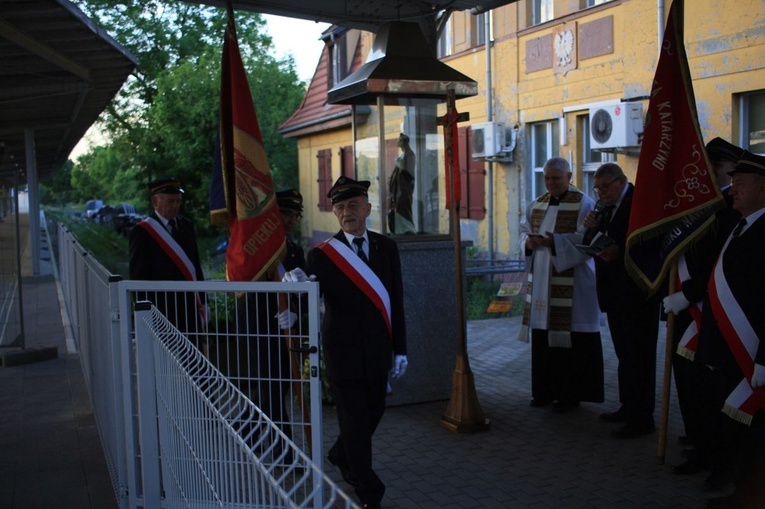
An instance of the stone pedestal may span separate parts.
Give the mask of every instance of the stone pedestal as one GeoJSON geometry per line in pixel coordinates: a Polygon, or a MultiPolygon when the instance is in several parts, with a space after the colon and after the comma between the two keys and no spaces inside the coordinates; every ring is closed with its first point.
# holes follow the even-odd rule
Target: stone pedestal
{"type": "MultiPolygon", "coordinates": [[[[386,402],[391,406],[442,400],[449,400],[452,387],[452,374],[455,367],[458,345],[457,299],[455,285],[455,254],[453,241],[411,241],[407,240],[398,243],[401,260],[406,313],[407,343],[409,366],[403,378],[390,380],[393,393],[386,402]]],[[[462,242],[463,260],[465,248],[472,243],[462,242]]]]}

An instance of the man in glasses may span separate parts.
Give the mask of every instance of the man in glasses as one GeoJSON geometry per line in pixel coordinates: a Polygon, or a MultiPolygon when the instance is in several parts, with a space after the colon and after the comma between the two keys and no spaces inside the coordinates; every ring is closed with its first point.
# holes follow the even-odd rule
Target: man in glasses
{"type": "Polygon", "coordinates": [[[604,163],[594,174],[595,190],[604,207],[598,215],[590,211],[584,222],[584,227],[597,229],[614,241],[595,255],[597,292],[600,309],[606,313],[618,364],[618,376],[620,408],[614,412],[601,414],[601,419],[607,422],[622,423],[622,427],[612,431],[612,437],[621,439],[636,438],[654,432],[655,378],[656,352],[659,318],[659,295],[647,296],[637,285],[626,271],[624,263],[625,245],[634,188],[628,181],[621,168],[616,163],[604,163]]]}

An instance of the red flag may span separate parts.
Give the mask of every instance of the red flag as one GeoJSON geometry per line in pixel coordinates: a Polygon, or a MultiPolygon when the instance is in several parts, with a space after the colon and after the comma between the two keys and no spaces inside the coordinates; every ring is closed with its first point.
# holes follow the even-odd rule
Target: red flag
{"type": "Polygon", "coordinates": [[[724,203],[712,175],[699,128],[694,95],[683,40],[683,0],[675,0],[672,4],[652,87],[635,183],[635,188],[626,243],[625,266],[635,281],[651,293],[658,289],[672,260],[704,231],[714,219],[713,212],[724,203]]]}
{"type": "Polygon", "coordinates": [[[219,140],[213,167],[213,175],[211,189],[211,214],[214,223],[228,223],[230,237],[226,255],[226,273],[228,281],[246,281],[270,279],[269,275],[286,252],[285,234],[270,174],[270,169],[248,83],[238,46],[233,10],[229,4],[228,20],[223,49],[221,80],[219,140]]]}

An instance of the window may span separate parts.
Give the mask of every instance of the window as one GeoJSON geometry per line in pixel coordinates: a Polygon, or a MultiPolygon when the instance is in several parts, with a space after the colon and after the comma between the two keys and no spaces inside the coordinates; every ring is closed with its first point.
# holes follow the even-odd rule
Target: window
{"type": "Polygon", "coordinates": [[[611,153],[597,151],[591,149],[590,138],[590,128],[589,115],[582,115],[577,117],[579,127],[578,131],[582,137],[581,148],[581,159],[582,179],[578,187],[586,194],[597,201],[599,196],[593,191],[594,184],[594,173],[600,165],[606,162],[615,162],[615,154],[611,153]]]}
{"type": "Polygon", "coordinates": [[[610,1],[612,0],[584,0],[584,7],[591,7],[593,6],[602,4],[610,1]]]}
{"type": "Polygon", "coordinates": [[[328,89],[331,89],[348,75],[348,61],[346,48],[348,43],[344,34],[337,38],[327,44],[328,56],[328,89]]]}
{"type": "Polygon", "coordinates": [[[331,149],[324,149],[317,152],[318,168],[318,188],[319,192],[318,201],[320,211],[332,211],[332,205],[327,195],[333,184],[331,162],[331,149]]]}
{"type": "Polygon", "coordinates": [[[529,153],[531,156],[530,166],[532,169],[530,192],[528,198],[533,199],[547,191],[544,184],[543,168],[545,163],[548,159],[559,155],[559,124],[557,120],[552,121],[532,124],[530,128],[530,148],[529,153]]]}
{"type": "Polygon", "coordinates": [[[440,58],[446,57],[452,54],[453,45],[452,36],[452,30],[451,15],[446,23],[440,36],[438,41],[437,56],[440,58]]]}
{"type": "Polygon", "coordinates": [[[354,170],[354,159],[353,150],[352,146],[346,146],[341,148],[339,154],[340,158],[341,170],[341,175],[347,177],[354,179],[356,178],[354,170]]]}
{"type": "Polygon", "coordinates": [[[741,96],[741,117],[742,147],[754,153],[765,155],[765,92],[761,91],[741,96]]]}
{"type": "Polygon", "coordinates": [[[532,25],[540,24],[549,21],[553,19],[553,0],[532,0],[532,25]]]}
{"type": "Polygon", "coordinates": [[[471,47],[481,46],[485,45],[486,39],[486,27],[485,25],[488,14],[486,13],[479,13],[481,14],[471,16],[471,47]]]}

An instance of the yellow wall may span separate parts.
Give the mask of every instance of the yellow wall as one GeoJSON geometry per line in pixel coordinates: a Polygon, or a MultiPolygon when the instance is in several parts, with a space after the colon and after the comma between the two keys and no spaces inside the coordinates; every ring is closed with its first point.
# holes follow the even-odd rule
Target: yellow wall
{"type": "MultiPolygon", "coordinates": [[[[580,0],[555,0],[555,20],[528,29],[527,0],[520,1],[492,11],[493,46],[491,71],[493,102],[493,120],[521,126],[512,163],[494,163],[489,174],[494,191],[493,231],[495,258],[502,259],[521,257],[517,244],[518,222],[528,200],[528,125],[535,122],[566,119],[566,144],[560,147],[560,155],[572,160],[576,168],[580,169],[582,136],[577,118],[587,114],[589,105],[602,101],[648,97],[657,60],[659,40],[657,0],[617,0],[584,10],[579,10],[580,0]],[[557,75],[552,68],[531,72],[526,70],[526,46],[528,41],[550,34],[562,23],[569,25],[586,23],[609,16],[613,18],[613,53],[577,61],[577,68],[557,75]]],[[[762,0],[740,0],[723,9],[718,0],[686,0],[685,39],[702,133],[705,141],[717,136],[736,142],[738,134],[738,94],[765,89],[765,64],[761,56],[765,49],[765,29],[762,0]]],[[[457,101],[458,111],[470,113],[469,125],[487,121],[487,71],[485,45],[470,48],[471,31],[481,28],[466,11],[452,14],[450,27],[453,46],[451,55],[444,62],[478,81],[478,96],[457,101]]],[[[333,156],[333,179],[339,175],[338,148],[350,144],[351,137],[350,129],[304,138],[299,140],[301,188],[306,200],[306,209],[317,210],[317,150],[331,148],[333,156]]],[[[463,240],[471,240],[485,254],[488,247],[489,217],[480,221],[462,220],[463,240]]],[[[314,214],[303,226],[303,236],[310,236],[313,230],[335,231],[337,225],[331,214],[314,214]]],[[[637,165],[638,150],[617,152],[617,161],[632,180],[637,165]]],[[[371,34],[365,34],[366,48],[371,46],[371,34]]],[[[665,0],[665,19],[672,2],[665,0]]],[[[577,170],[574,183],[579,183],[581,172],[577,170]]],[[[648,100],[641,99],[644,115],[648,100]]]]}
{"type": "MultiPolygon", "coordinates": [[[[566,118],[566,144],[560,146],[560,155],[570,159],[578,169],[581,162],[581,138],[577,117],[588,113],[588,104],[609,100],[648,97],[657,60],[659,35],[656,0],[621,0],[579,11],[577,1],[559,0],[555,2],[555,19],[538,27],[524,28],[527,24],[526,2],[522,1],[493,10],[494,47],[492,51],[493,119],[511,126],[519,122],[521,127],[513,164],[493,164],[495,254],[497,258],[520,257],[517,241],[518,222],[528,198],[521,195],[529,184],[523,177],[527,175],[528,123],[566,118]],[[550,34],[560,24],[585,23],[604,17],[613,16],[613,53],[578,61],[577,68],[564,74],[557,74],[551,69],[526,72],[526,41],[550,34]],[[572,112],[580,104],[581,110],[572,112]]],[[[736,94],[765,89],[765,64],[762,58],[765,33],[761,0],[746,0],[735,3],[735,9],[720,9],[719,2],[712,0],[686,1],[685,40],[697,103],[701,130],[705,141],[717,136],[735,141],[738,134],[736,94]]],[[[486,122],[486,64],[484,47],[480,46],[450,56],[444,62],[479,81],[479,96],[457,102],[459,110],[470,112],[470,123],[486,122]]],[[[488,218],[475,225],[463,220],[463,232],[467,231],[467,237],[485,252],[488,242],[488,218]]],[[[632,150],[616,154],[617,161],[630,178],[634,178],[639,152],[632,150]]],[[[664,18],[668,15],[671,0],[666,0],[664,18]]],[[[581,171],[575,173],[574,182],[579,184],[581,171]]],[[[455,30],[467,23],[452,22],[455,30]]],[[[453,19],[470,14],[454,13],[453,19]]],[[[642,100],[644,115],[648,100],[642,100]]]]}

